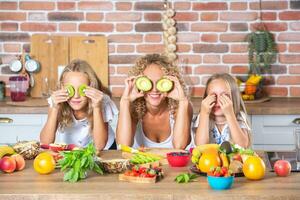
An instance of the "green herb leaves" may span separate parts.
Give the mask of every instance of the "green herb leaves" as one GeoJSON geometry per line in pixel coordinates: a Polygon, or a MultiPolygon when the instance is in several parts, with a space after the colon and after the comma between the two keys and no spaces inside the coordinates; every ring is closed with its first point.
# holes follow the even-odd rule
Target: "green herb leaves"
{"type": "Polygon", "coordinates": [[[91,142],[86,148],[78,150],[75,150],[67,152],[61,152],[61,155],[64,157],[58,161],[59,165],[64,173],[64,181],[75,182],[76,182],[87,177],[87,171],[92,170],[100,174],[103,174],[103,172],[99,165],[94,161],[95,152],[96,152],[95,148],[91,142]]]}
{"type": "Polygon", "coordinates": [[[196,174],[185,173],[181,173],[183,174],[179,174],[178,177],[177,175],[174,181],[176,181],[178,183],[187,183],[192,181],[198,177],[196,174]]]}

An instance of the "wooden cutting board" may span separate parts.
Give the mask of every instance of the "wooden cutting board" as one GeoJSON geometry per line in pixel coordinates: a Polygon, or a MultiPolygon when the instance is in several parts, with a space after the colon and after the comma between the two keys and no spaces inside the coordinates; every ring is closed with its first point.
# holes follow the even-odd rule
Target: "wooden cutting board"
{"type": "Polygon", "coordinates": [[[104,86],[108,87],[108,49],[107,38],[103,36],[93,36],[89,37],[81,36],[73,36],[69,38],[70,48],[70,53],[69,57],[71,62],[74,59],[82,59],[87,61],[92,67],[100,79],[104,86]]]}

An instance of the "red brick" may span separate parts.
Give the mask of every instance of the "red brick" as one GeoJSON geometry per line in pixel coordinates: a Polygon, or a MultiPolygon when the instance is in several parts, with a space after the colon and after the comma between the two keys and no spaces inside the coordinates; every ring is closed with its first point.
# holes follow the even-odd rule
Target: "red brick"
{"type": "Polygon", "coordinates": [[[48,20],[47,17],[47,13],[45,12],[28,12],[27,19],[27,21],[34,21],[38,22],[42,21],[46,21],[48,20]]]}
{"type": "Polygon", "coordinates": [[[193,25],[192,23],[191,29],[192,31],[201,32],[226,32],[227,30],[227,24],[225,23],[194,23],[193,25]]]}
{"type": "Polygon", "coordinates": [[[230,30],[233,31],[248,31],[248,24],[246,23],[230,23],[230,30]]]}
{"type": "Polygon", "coordinates": [[[300,52],[300,44],[289,44],[289,52],[300,52]]]}
{"type": "Polygon", "coordinates": [[[257,13],[255,12],[222,12],[220,16],[220,19],[226,21],[253,21],[257,19],[257,13]]]}
{"type": "MultiPolygon", "coordinates": [[[[280,22],[273,23],[269,23],[265,22],[264,25],[266,26],[267,30],[272,31],[278,32],[282,31],[286,31],[287,29],[287,23],[278,23],[280,22]]],[[[251,24],[251,30],[253,31],[257,29],[256,27],[261,25],[259,24],[261,23],[253,23],[255,24],[251,24]]]]}
{"type": "Polygon", "coordinates": [[[231,44],[230,52],[233,53],[241,53],[248,52],[248,45],[246,44],[233,44],[232,46],[231,44]]]}
{"type": "Polygon", "coordinates": [[[282,20],[300,20],[300,11],[286,11],[279,13],[279,19],[282,20]]]}
{"type": "Polygon", "coordinates": [[[300,41],[299,33],[280,33],[278,37],[278,40],[281,41],[300,41]]]}
{"type": "Polygon", "coordinates": [[[92,1],[82,1],[78,2],[78,9],[81,10],[96,10],[98,11],[111,10],[113,9],[113,5],[112,2],[108,2],[100,1],[102,2],[96,1],[98,2],[92,1]]]}
{"type": "Polygon", "coordinates": [[[282,54],[280,55],[279,56],[279,62],[282,63],[292,64],[296,64],[300,63],[300,56],[296,54],[282,54]]]}
{"type": "Polygon", "coordinates": [[[291,22],[290,24],[289,22],[291,30],[298,31],[300,30],[300,22],[291,22]]]}
{"type": "Polygon", "coordinates": [[[0,10],[17,10],[17,2],[6,2],[2,1],[4,2],[0,2],[0,10]]]}
{"type": "Polygon", "coordinates": [[[209,2],[211,3],[194,3],[193,6],[193,10],[226,10],[228,9],[227,4],[228,3],[209,2]]]}
{"type": "Polygon", "coordinates": [[[124,91],[124,87],[117,87],[113,86],[111,90],[112,92],[112,96],[115,97],[121,97],[124,91]]]}
{"type": "Polygon", "coordinates": [[[118,66],[117,69],[117,74],[118,74],[122,75],[120,74],[127,75],[128,74],[131,68],[132,67],[124,66],[120,66],[122,67],[118,66]]]}
{"type": "Polygon", "coordinates": [[[236,34],[232,34],[232,33],[230,34],[221,34],[220,37],[220,41],[225,42],[245,42],[247,34],[241,34],[243,33],[236,34]]]}
{"type": "Polygon", "coordinates": [[[296,65],[294,66],[290,66],[289,69],[289,73],[292,74],[300,74],[300,65],[296,65]]]}
{"type": "Polygon", "coordinates": [[[154,10],[165,10],[164,5],[164,3],[162,2],[153,2],[149,1],[149,2],[144,1],[142,2],[136,2],[134,6],[134,9],[137,10],[143,11],[154,10]]]}
{"type": "Polygon", "coordinates": [[[193,47],[193,51],[197,53],[224,53],[228,52],[229,47],[227,46],[229,45],[221,44],[194,44],[193,47]]]}
{"type": "Polygon", "coordinates": [[[145,42],[158,43],[162,41],[162,36],[159,34],[146,34],[145,37],[145,42]]]}
{"type": "Polygon", "coordinates": [[[249,70],[248,66],[242,66],[238,65],[236,66],[232,66],[231,69],[231,73],[236,74],[246,74],[250,71],[249,70]]]}
{"type": "Polygon", "coordinates": [[[246,3],[238,2],[231,2],[230,5],[230,10],[246,10],[247,8],[247,3],[245,2],[246,3]]]}
{"type": "Polygon", "coordinates": [[[196,67],[194,71],[195,74],[206,74],[223,73],[228,73],[229,71],[229,70],[228,66],[224,65],[201,65],[197,67],[196,67]]]}
{"type": "MultiPolygon", "coordinates": [[[[261,6],[262,10],[283,10],[288,8],[288,1],[263,1],[261,6]]],[[[250,9],[254,10],[258,10],[260,9],[259,7],[259,3],[255,2],[251,2],[250,5],[250,9]]]]}
{"type": "Polygon", "coordinates": [[[223,63],[248,63],[248,55],[223,55],[223,63]]]}
{"type": "Polygon", "coordinates": [[[262,15],[262,20],[276,20],[277,18],[277,13],[275,12],[263,12],[262,15]]]}
{"type": "MultiPolygon", "coordinates": [[[[181,54],[183,55],[179,55],[179,56],[181,63],[183,63],[184,60],[186,60],[186,64],[199,64],[202,62],[201,55],[193,54],[195,55],[187,55],[181,54]]],[[[181,65],[185,65],[185,64],[179,64],[181,65]]]]}
{"type": "Polygon", "coordinates": [[[127,76],[112,76],[111,78],[110,76],[109,84],[112,85],[124,85],[125,83],[125,78],[126,80],[127,76]]]}
{"type": "Polygon", "coordinates": [[[107,23],[81,23],[79,26],[79,31],[86,32],[112,32],[113,30],[113,24],[107,23]]]}
{"type": "Polygon", "coordinates": [[[4,22],[0,24],[0,30],[3,31],[17,31],[18,29],[18,24],[16,23],[4,22]]]}
{"type": "Polygon", "coordinates": [[[116,2],[115,7],[116,5],[116,10],[127,11],[132,9],[132,3],[128,2],[116,2]]]}
{"type": "Polygon", "coordinates": [[[117,67],[110,65],[109,68],[109,74],[110,76],[115,74],[116,69],[115,68],[117,67]]]}
{"type": "Polygon", "coordinates": [[[272,65],[271,64],[270,69],[266,69],[261,73],[268,74],[286,74],[287,72],[287,67],[284,65],[272,65]]]}
{"type": "Polygon", "coordinates": [[[203,58],[203,63],[206,64],[219,64],[221,59],[220,60],[220,56],[218,55],[204,55],[203,58]]]}
{"type": "Polygon", "coordinates": [[[86,13],[86,20],[89,21],[102,21],[104,17],[103,13],[86,13]]]}
{"type": "Polygon", "coordinates": [[[155,44],[151,45],[137,45],[137,52],[140,53],[162,53],[164,49],[164,45],[158,44],[155,44]]]}
{"type": "Polygon", "coordinates": [[[174,2],[174,9],[177,10],[190,10],[191,6],[191,2],[174,2]]]}
{"type": "Polygon", "coordinates": [[[161,19],[161,14],[159,13],[144,13],[144,20],[147,21],[160,21],[161,19]]]}
{"type": "Polygon", "coordinates": [[[202,34],[201,39],[202,42],[217,42],[218,40],[218,35],[216,34],[202,34]]]}
{"type": "Polygon", "coordinates": [[[199,42],[200,40],[200,35],[197,33],[179,33],[178,32],[177,37],[178,42],[199,42]]]}
{"type": "Polygon", "coordinates": [[[57,2],[58,11],[59,10],[75,10],[75,2],[57,2]]]}
{"type": "Polygon", "coordinates": [[[135,61],[139,56],[137,55],[110,55],[109,58],[109,63],[112,64],[133,64],[135,61]]]}
{"type": "Polygon", "coordinates": [[[137,23],[135,26],[135,31],[138,32],[160,32],[162,31],[162,27],[161,23],[137,23]]]}
{"type": "Polygon", "coordinates": [[[82,12],[52,12],[48,13],[48,20],[51,21],[79,21],[83,20],[84,16],[82,12]]]}
{"type": "Polygon", "coordinates": [[[300,97],[300,87],[290,87],[290,96],[295,97],[300,97]]]}
{"type": "Polygon", "coordinates": [[[198,13],[196,12],[176,12],[174,19],[178,21],[198,21],[199,17],[198,13]]]}
{"type": "Polygon", "coordinates": [[[77,30],[77,24],[75,23],[60,23],[59,26],[59,31],[66,32],[76,32],[77,30]]]}
{"type": "Polygon", "coordinates": [[[189,23],[176,23],[176,25],[175,25],[178,32],[190,31],[190,27],[189,23]]]}
{"type": "Polygon", "coordinates": [[[129,32],[133,30],[133,25],[129,23],[120,23],[122,24],[117,24],[116,27],[116,31],[119,32],[129,32]]]}
{"type": "Polygon", "coordinates": [[[38,1],[40,2],[34,1],[28,1],[24,2],[20,2],[19,5],[20,10],[54,10],[55,8],[55,3],[53,2],[48,2],[38,1]]]}
{"type": "Polygon", "coordinates": [[[263,80],[263,84],[264,86],[268,86],[275,85],[275,77],[273,76],[264,76],[263,80]]]}
{"type": "Polygon", "coordinates": [[[117,48],[117,53],[129,53],[134,52],[135,48],[133,45],[118,45],[117,48]]]}
{"type": "Polygon", "coordinates": [[[25,21],[26,19],[26,13],[22,12],[0,12],[0,21],[4,21],[8,20],[13,21],[25,21]]]}
{"type": "Polygon", "coordinates": [[[115,53],[115,48],[116,50],[115,45],[111,44],[110,43],[108,47],[109,53],[115,53]]]}
{"type": "Polygon", "coordinates": [[[53,23],[22,23],[21,26],[21,30],[24,31],[41,32],[55,32],[57,29],[57,25],[53,23]]]}
{"type": "Polygon", "coordinates": [[[109,42],[120,43],[141,43],[143,40],[143,35],[141,34],[118,34],[114,35],[110,35],[109,38],[108,36],[109,42]]]}
{"type": "Polygon", "coordinates": [[[282,44],[278,43],[276,44],[277,46],[277,51],[280,52],[285,52],[287,49],[287,45],[286,44],[282,44]]]}
{"type": "Polygon", "coordinates": [[[202,12],[201,15],[201,21],[217,21],[218,17],[218,13],[214,12],[202,12]]]}
{"type": "Polygon", "coordinates": [[[181,44],[177,43],[177,52],[180,53],[185,53],[190,52],[191,48],[191,45],[189,44],[181,44]]]}
{"type": "MultiPolygon", "coordinates": [[[[198,76],[189,76],[191,75],[187,76],[183,75],[183,77],[185,81],[186,85],[191,87],[191,86],[200,84],[200,77],[198,76]]],[[[191,88],[190,89],[191,91],[191,88]]]]}
{"type": "Polygon", "coordinates": [[[277,84],[282,85],[300,85],[300,76],[280,76],[279,78],[278,76],[277,83],[277,84]]]}
{"type": "Polygon", "coordinates": [[[205,87],[192,87],[191,90],[191,96],[196,97],[203,97],[205,91],[205,87]]]}
{"type": "Polygon", "coordinates": [[[123,13],[107,13],[105,17],[106,17],[106,21],[131,21],[135,22],[136,21],[140,21],[141,19],[141,13],[133,13],[131,12],[125,13],[121,12],[123,13]]]}
{"type": "Polygon", "coordinates": [[[286,97],[288,94],[288,89],[285,87],[278,87],[266,86],[268,87],[264,87],[264,91],[270,96],[277,97],[286,97]]]}
{"type": "Polygon", "coordinates": [[[28,33],[10,33],[0,32],[0,41],[4,41],[21,42],[28,42],[30,39],[30,37],[28,33]]]}
{"type": "Polygon", "coordinates": [[[19,44],[5,44],[4,42],[3,46],[4,52],[10,52],[8,53],[15,52],[21,52],[21,45],[19,44]]]}

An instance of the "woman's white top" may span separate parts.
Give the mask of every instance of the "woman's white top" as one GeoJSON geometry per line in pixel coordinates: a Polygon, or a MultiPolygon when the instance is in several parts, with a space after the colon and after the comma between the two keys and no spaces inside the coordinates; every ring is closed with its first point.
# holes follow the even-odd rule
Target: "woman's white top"
{"type": "MultiPolygon", "coordinates": [[[[151,140],[144,134],[142,123],[142,120],[139,120],[137,124],[136,130],[134,138],[134,143],[132,147],[134,148],[138,148],[142,146],[152,148],[174,148],[173,145],[172,141],[173,139],[173,132],[175,121],[173,115],[170,114],[169,122],[170,122],[171,133],[167,139],[163,141],[158,143],[151,140]]],[[[185,148],[188,149],[191,147],[192,147],[193,142],[191,140],[191,143],[185,148]]],[[[193,138],[192,136],[191,138],[193,138]]]]}
{"type": "MultiPolygon", "coordinates": [[[[89,143],[93,141],[92,134],[91,136],[89,124],[87,118],[82,119],[78,120],[73,116],[72,115],[73,121],[72,126],[68,127],[67,127],[62,130],[58,129],[56,133],[56,143],[60,143],[73,144],[80,147],[86,147],[89,143]]],[[[117,123],[118,117],[118,110],[116,106],[113,101],[112,101],[108,95],[104,94],[102,102],[102,113],[103,119],[105,123],[108,123],[108,140],[104,149],[106,150],[109,149],[114,142],[117,123]]]]}

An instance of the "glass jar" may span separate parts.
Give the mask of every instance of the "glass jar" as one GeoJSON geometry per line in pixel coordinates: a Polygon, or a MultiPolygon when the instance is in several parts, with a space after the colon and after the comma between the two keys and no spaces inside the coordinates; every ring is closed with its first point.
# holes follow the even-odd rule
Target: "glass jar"
{"type": "Polygon", "coordinates": [[[12,102],[13,101],[25,101],[26,99],[26,95],[29,84],[28,86],[28,79],[26,77],[22,76],[13,76],[9,78],[10,90],[10,94],[12,102]]]}
{"type": "Polygon", "coordinates": [[[5,85],[3,81],[0,81],[0,100],[3,100],[5,96],[5,85]]]}

